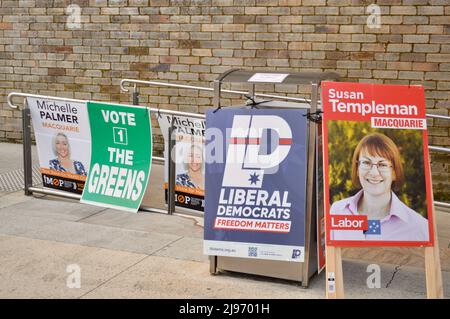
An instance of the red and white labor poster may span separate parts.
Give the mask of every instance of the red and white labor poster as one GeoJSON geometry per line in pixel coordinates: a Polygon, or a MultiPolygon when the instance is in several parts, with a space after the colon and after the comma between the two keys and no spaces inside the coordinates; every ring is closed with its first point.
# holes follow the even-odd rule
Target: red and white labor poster
{"type": "Polygon", "coordinates": [[[327,245],[335,246],[433,246],[434,233],[432,219],[432,192],[425,111],[424,87],[418,86],[333,82],[322,82],[324,173],[324,201],[326,216],[326,235],[327,245]]]}

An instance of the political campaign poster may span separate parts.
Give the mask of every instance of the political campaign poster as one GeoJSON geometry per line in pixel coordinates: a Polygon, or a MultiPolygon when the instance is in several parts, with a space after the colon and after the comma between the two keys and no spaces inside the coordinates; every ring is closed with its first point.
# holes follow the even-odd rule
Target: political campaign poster
{"type": "Polygon", "coordinates": [[[137,213],[146,189],[149,178],[152,154],[152,137],[149,112],[146,107],[120,105],[105,103],[89,102],[87,103],[92,135],[92,148],[91,167],[80,202],[137,213]]]}
{"type": "Polygon", "coordinates": [[[432,219],[432,188],[430,172],[424,91],[423,86],[323,82],[322,87],[324,170],[327,244],[335,246],[433,246],[434,233],[432,219]]]}
{"type": "Polygon", "coordinates": [[[165,143],[164,156],[165,160],[164,181],[165,199],[167,204],[168,196],[168,151],[169,139],[168,132],[173,120],[173,133],[172,138],[175,139],[175,146],[172,152],[172,158],[175,162],[175,205],[181,207],[203,212],[204,210],[204,187],[205,165],[205,153],[204,149],[205,139],[205,120],[182,116],[162,115],[155,114],[161,129],[165,143]]]}
{"type": "Polygon", "coordinates": [[[34,130],[39,160],[40,170],[44,187],[79,194],[83,192],[87,174],[89,170],[91,150],[91,136],[88,115],[85,103],[79,103],[40,98],[27,97],[27,103],[30,110],[31,117],[34,130]]]}
{"type": "Polygon", "coordinates": [[[306,111],[298,109],[269,109],[223,108],[216,111],[208,110],[206,117],[207,136],[206,141],[206,161],[204,239],[204,254],[209,255],[300,262],[304,262],[307,159],[307,126],[306,111]]]}
{"type": "Polygon", "coordinates": [[[325,237],[325,221],[324,202],[323,198],[324,194],[323,189],[323,147],[322,145],[323,141],[322,136],[322,125],[320,121],[316,126],[316,176],[316,217],[317,239],[317,247],[318,269],[319,274],[325,267],[325,245],[326,241],[325,237]]]}

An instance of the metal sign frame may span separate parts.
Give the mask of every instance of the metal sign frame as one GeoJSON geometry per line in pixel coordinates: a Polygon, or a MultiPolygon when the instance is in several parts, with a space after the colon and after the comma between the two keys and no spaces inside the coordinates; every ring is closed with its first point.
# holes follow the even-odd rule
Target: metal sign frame
{"type": "MultiPolygon", "coordinates": [[[[24,174],[24,191],[25,195],[30,196],[35,193],[64,197],[79,200],[81,195],[40,187],[36,187],[32,185],[32,177],[31,128],[31,118],[30,111],[25,98],[30,97],[48,99],[71,102],[82,103],[88,102],[85,100],[75,99],[25,93],[16,92],[12,92],[8,94],[7,100],[10,107],[14,109],[19,109],[19,106],[13,103],[13,97],[20,97],[24,98],[23,102],[22,113],[23,141],[23,152],[24,174]]],[[[175,116],[188,116],[198,118],[204,118],[204,115],[170,110],[160,110],[156,108],[148,108],[150,112],[165,114],[175,116]]],[[[154,207],[150,207],[141,205],[140,210],[149,212],[160,213],[167,213],[172,214],[175,210],[167,211],[154,207]]],[[[152,156],[152,162],[160,163],[164,163],[164,158],[160,157],[152,156]]],[[[126,106],[128,104],[120,104],[126,106]]]]}
{"type": "MultiPolygon", "coordinates": [[[[316,133],[316,124],[309,120],[307,124],[308,135],[307,154],[307,170],[305,224],[305,258],[303,263],[281,262],[217,256],[210,256],[210,273],[214,274],[221,270],[228,270],[253,273],[272,277],[281,278],[299,281],[303,287],[307,287],[309,283],[309,279],[317,270],[317,265],[313,263],[314,259],[312,255],[316,253],[315,245],[317,241],[314,237],[315,221],[314,188],[314,173],[316,133]],[[284,270],[285,274],[280,274],[280,269],[284,270]]],[[[318,110],[319,94],[319,88],[321,81],[328,79],[337,80],[341,77],[336,73],[303,73],[252,71],[246,70],[232,69],[221,74],[214,82],[214,106],[217,110],[222,107],[220,102],[222,83],[247,83],[249,86],[248,98],[253,100],[258,96],[255,92],[255,87],[256,83],[248,81],[257,73],[287,75],[281,83],[277,82],[278,85],[289,84],[293,84],[297,85],[306,84],[311,86],[311,100],[309,100],[309,114],[313,114],[318,110]]],[[[258,105],[264,108],[264,102],[258,105]]],[[[257,83],[274,83],[268,81],[257,83]]]]}

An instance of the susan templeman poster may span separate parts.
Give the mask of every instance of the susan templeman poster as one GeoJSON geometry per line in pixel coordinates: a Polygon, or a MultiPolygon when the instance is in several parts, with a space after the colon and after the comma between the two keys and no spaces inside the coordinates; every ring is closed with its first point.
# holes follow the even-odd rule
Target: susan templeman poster
{"type": "Polygon", "coordinates": [[[420,86],[322,82],[322,103],[323,107],[325,208],[326,214],[327,244],[338,246],[428,246],[433,244],[434,235],[432,225],[432,194],[425,110],[424,88],[420,86]]]}
{"type": "Polygon", "coordinates": [[[206,116],[207,135],[206,146],[205,216],[204,231],[204,254],[211,255],[302,262],[304,258],[305,232],[306,161],[307,121],[304,110],[244,109],[228,108],[215,111],[209,110],[206,116]]]}
{"type": "Polygon", "coordinates": [[[156,114],[165,142],[164,156],[165,158],[164,181],[165,197],[167,204],[168,194],[168,148],[169,140],[168,131],[173,122],[173,133],[172,137],[176,142],[175,147],[172,151],[172,157],[175,161],[176,176],[175,177],[175,205],[181,207],[192,209],[199,211],[204,211],[204,196],[205,154],[204,150],[205,138],[205,120],[182,116],[162,115],[156,114]]]}
{"type": "Polygon", "coordinates": [[[27,101],[30,111],[35,134],[40,167],[44,187],[66,191],[78,194],[82,193],[89,168],[91,152],[91,136],[88,115],[85,103],[80,103],[28,97],[27,101]]]}

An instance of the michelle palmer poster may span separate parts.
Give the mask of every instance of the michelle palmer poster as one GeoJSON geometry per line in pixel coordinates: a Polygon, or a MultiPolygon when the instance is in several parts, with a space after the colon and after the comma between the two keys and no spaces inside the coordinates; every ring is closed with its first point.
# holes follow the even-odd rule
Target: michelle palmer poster
{"type": "Polygon", "coordinates": [[[327,244],[334,246],[432,246],[434,237],[432,207],[432,193],[425,112],[424,90],[422,86],[391,85],[335,82],[322,82],[324,169],[326,228],[327,244]]]}
{"type": "Polygon", "coordinates": [[[168,197],[168,151],[169,137],[168,131],[171,126],[173,120],[173,126],[174,132],[172,137],[176,140],[175,148],[172,151],[172,159],[175,159],[175,205],[181,207],[203,212],[204,210],[204,187],[205,165],[205,154],[204,150],[205,138],[205,120],[185,116],[161,115],[155,114],[163,135],[165,143],[164,152],[165,163],[164,170],[164,186],[166,204],[168,197]]]}
{"type": "Polygon", "coordinates": [[[307,122],[305,110],[244,109],[229,108],[216,111],[209,110],[206,115],[207,134],[206,139],[206,160],[204,244],[204,254],[211,255],[299,262],[304,262],[305,231],[307,144],[307,122]]]}
{"type": "Polygon", "coordinates": [[[80,194],[83,191],[90,164],[91,150],[91,137],[88,114],[85,103],[79,103],[39,98],[27,97],[27,103],[30,110],[35,136],[41,173],[44,187],[80,194]]]}

